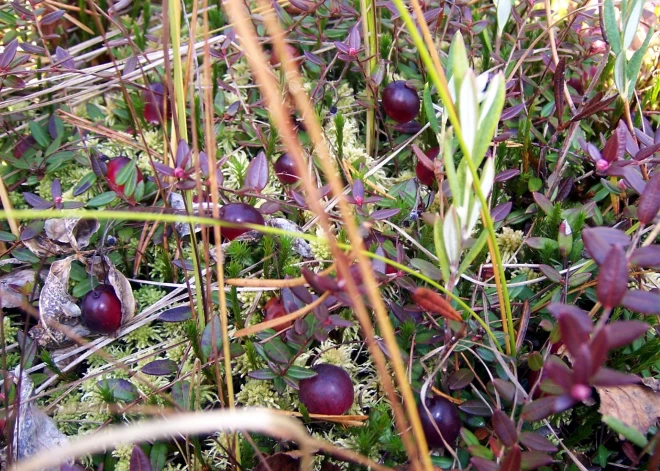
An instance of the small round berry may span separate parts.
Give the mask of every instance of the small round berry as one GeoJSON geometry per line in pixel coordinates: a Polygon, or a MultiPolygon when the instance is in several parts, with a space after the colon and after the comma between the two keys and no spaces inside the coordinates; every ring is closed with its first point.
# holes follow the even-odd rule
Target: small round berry
{"type": "Polygon", "coordinates": [[[264,225],[264,220],[262,215],[256,208],[244,203],[231,203],[222,207],[219,212],[220,220],[233,224],[240,225],[235,227],[223,227],[221,231],[223,236],[229,240],[233,240],[237,237],[252,229],[245,227],[240,227],[241,224],[264,225]]]}
{"type": "Polygon", "coordinates": [[[451,446],[458,436],[461,428],[461,423],[456,406],[448,400],[440,396],[434,396],[426,400],[426,405],[430,413],[430,417],[421,403],[418,406],[418,411],[425,436],[430,447],[444,447],[443,439],[451,446]],[[441,437],[436,428],[442,433],[441,437]]]}
{"type": "MultiPolygon", "coordinates": [[[[118,157],[107,161],[107,168],[106,179],[111,189],[120,195],[125,196],[124,189],[124,185],[118,185],[116,181],[119,171],[130,163],[130,159],[126,157],[118,157]]],[[[138,183],[144,180],[142,172],[136,167],[137,177],[137,181],[138,183]]]]}
{"type": "Polygon", "coordinates": [[[165,113],[164,99],[165,91],[163,84],[159,82],[156,82],[149,85],[149,88],[143,92],[144,102],[144,119],[148,122],[155,125],[159,124],[163,120],[167,120],[170,116],[170,111],[168,107],[167,117],[165,113]]]}
{"type": "MultiPolygon", "coordinates": [[[[425,166],[422,162],[418,160],[415,170],[418,180],[423,184],[431,188],[436,180],[434,171],[425,166]]],[[[427,157],[432,161],[436,159],[439,153],[439,149],[440,148],[436,147],[431,149],[426,152],[427,157]]]]}
{"type": "Polygon", "coordinates": [[[409,87],[405,81],[394,81],[385,87],[382,94],[382,102],[385,113],[392,119],[400,123],[406,123],[416,118],[419,112],[420,106],[420,101],[416,91],[409,87]]]}
{"type": "Polygon", "coordinates": [[[297,183],[299,179],[296,172],[296,166],[294,161],[292,157],[288,153],[284,153],[275,161],[274,166],[275,174],[282,184],[292,184],[297,183]]]}
{"type": "Polygon", "coordinates": [[[350,409],[354,400],[354,391],[351,379],[347,372],[340,367],[328,364],[320,364],[313,367],[312,370],[317,371],[317,376],[299,381],[299,399],[305,406],[309,412],[313,414],[334,415],[342,415],[350,409]]]}
{"type": "Polygon", "coordinates": [[[114,333],[121,326],[122,314],[122,305],[112,286],[108,285],[99,285],[83,297],[81,304],[81,311],[82,319],[86,327],[92,332],[106,335],[114,333]]]}

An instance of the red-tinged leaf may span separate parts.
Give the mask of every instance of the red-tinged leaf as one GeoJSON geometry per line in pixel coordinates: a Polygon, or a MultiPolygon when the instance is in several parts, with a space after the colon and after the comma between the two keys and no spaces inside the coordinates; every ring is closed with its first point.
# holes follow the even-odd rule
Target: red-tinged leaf
{"type": "Polygon", "coordinates": [[[57,177],[51,184],[51,194],[53,198],[58,198],[62,196],[62,189],[60,181],[57,177]]]}
{"type": "Polygon", "coordinates": [[[259,152],[257,156],[252,160],[250,162],[248,166],[245,178],[244,186],[255,190],[260,193],[265,188],[268,183],[269,171],[268,161],[264,152],[259,152]]]}
{"type": "MultiPolygon", "coordinates": [[[[603,329],[607,332],[606,337],[608,348],[611,349],[620,348],[628,345],[646,333],[650,327],[646,322],[638,321],[618,321],[614,323],[606,325],[603,329]]],[[[660,303],[660,296],[658,296],[658,300],[660,303]]]]}
{"type": "Polygon", "coordinates": [[[653,156],[656,152],[660,151],[660,143],[656,143],[645,147],[640,150],[634,155],[634,159],[638,161],[642,161],[653,156]]]}
{"type": "Polygon", "coordinates": [[[538,267],[546,277],[553,282],[558,283],[562,283],[563,279],[562,275],[553,267],[548,265],[542,264],[538,267]]]}
{"type": "Polygon", "coordinates": [[[418,122],[413,120],[406,123],[397,124],[394,128],[395,131],[405,134],[416,134],[421,131],[422,125],[418,122]]]}
{"type": "Polygon", "coordinates": [[[325,66],[325,62],[318,56],[312,53],[307,51],[303,51],[303,53],[306,59],[314,64],[321,66],[325,66]]]}
{"type": "Polygon", "coordinates": [[[139,446],[135,445],[132,451],[130,459],[130,471],[152,471],[151,463],[149,459],[139,446]]]}
{"type": "Polygon", "coordinates": [[[604,367],[602,367],[591,379],[591,383],[595,386],[620,386],[630,384],[635,384],[641,382],[638,376],[624,373],[604,367]]]}
{"type": "Polygon", "coordinates": [[[30,192],[23,192],[23,196],[26,202],[31,206],[36,209],[47,209],[52,207],[54,203],[46,200],[42,198],[37,195],[30,192]]]}
{"type": "Polygon", "coordinates": [[[573,383],[572,373],[569,367],[561,359],[556,356],[552,355],[548,359],[544,364],[544,371],[548,378],[565,391],[569,391],[573,383]]]}
{"type": "Polygon", "coordinates": [[[601,153],[603,158],[609,162],[614,162],[623,158],[625,151],[625,145],[626,141],[625,132],[625,124],[622,119],[618,126],[606,143],[601,153]]]}
{"type": "Polygon", "coordinates": [[[566,105],[564,93],[565,87],[565,74],[566,62],[564,57],[562,57],[556,66],[553,79],[553,88],[555,100],[555,106],[558,123],[561,126],[563,122],[563,117],[565,110],[565,105],[566,105]]]}
{"type": "Polygon", "coordinates": [[[498,394],[508,403],[512,403],[515,401],[516,404],[521,404],[523,399],[519,390],[516,396],[517,389],[514,384],[508,381],[499,378],[493,379],[493,385],[498,394]]]}
{"type": "Polygon", "coordinates": [[[603,238],[593,229],[589,228],[585,228],[582,233],[582,238],[584,246],[589,254],[598,265],[603,263],[611,247],[607,240],[603,238]]]}
{"type": "Polygon", "coordinates": [[[612,103],[618,98],[618,94],[616,94],[603,100],[600,99],[604,96],[602,92],[599,92],[584,106],[583,111],[574,116],[571,120],[571,122],[575,122],[583,119],[601,111],[608,107],[612,103]]]}
{"type": "Polygon", "coordinates": [[[520,170],[518,169],[509,169],[498,173],[494,178],[494,182],[499,183],[507,181],[513,178],[514,178],[520,174],[520,170]]]}
{"type": "Polygon", "coordinates": [[[514,118],[520,114],[523,110],[525,105],[524,103],[520,103],[520,104],[507,108],[502,111],[501,117],[501,121],[506,121],[514,118]]]}
{"type": "Polygon", "coordinates": [[[490,210],[491,217],[493,220],[493,222],[499,222],[504,220],[510,213],[512,209],[512,202],[510,201],[505,203],[498,205],[490,210]]]}
{"type": "Polygon", "coordinates": [[[550,465],[554,461],[552,457],[544,453],[536,451],[532,451],[530,452],[522,452],[521,457],[521,466],[523,470],[533,470],[550,465]]]}
{"type": "Polygon", "coordinates": [[[281,209],[281,205],[278,203],[274,201],[267,201],[259,207],[260,212],[264,215],[269,215],[273,214],[277,212],[281,209]]]}
{"type": "Polygon", "coordinates": [[[555,409],[555,404],[558,397],[552,396],[548,397],[544,397],[531,402],[524,405],[522,412],[522,415],[525,420],[532,422],[538,421],[548,417],[556,412],[555,409]]]}
{"type": "Polygon", "coordinates": [[[557,451],[558,449],[554,444],[540,434],[541,433],[534,432],[522,432],[519,436],[519,442],[529,449],[535,451],[548,452],[552,453],[557,451]]]}
{"type": "Polygon", "coordinates": [[[569,304],[565,304],[553,302],[547,306],[548,311],[555,317],[558,319],[564,314],[570,316],[576,324],[576,327],[588,333],[592,332],[593,326],[593,322],[586,312],[576,306],[569,304]]]}
{"type": "Polygon", "coordinates": [[[596,369],[592,367],[593,364],[590,347],[586,343],[579,346],[575,355],[573,355],[572,364],[573,368],[572,381],[575,384],[586,384],[589,378],[596,369]]]}
{"type": "Polygon", "coordinates": [[[612,309],[620,304],[627,290],[628,276],[628,262],[624,251],[620,245],[614,245],[610,250],[600,267],[600,271],[598,276],[597,295],[598,301],[606,308],[612,309]]]}
{"type": "Polygon", "coordinates": [[[499,471],[520,471],[521,469],[522,456],[520,448],[517,446],[511,448],[501,461],[499,471]]]}
{"type": "Polygon", "coordinates": [[[349,33],[348,42],[348,47],[356,51],[360,50],[361,44],[361,25],[359,21],[351,28],[349,33]]]}
{"type": "Polygon", "coordinates": [[[603,328],[597,333],[591,341],[590,346],[592,362],[592,374],[598,371],[606,361],[609,351],[608,329],[603,328]]]}
{"type": "Polygon", "coordinates": [[[621,305],[630,310],[648,315],[660,315],[660,293],[638,290],[628,290],[625,294],[621,302],[621,305]]]}
{"type": "Polygon", "coordinates": [[[556,241],[548,238],[542,237],[528,237],[525,242],[528,246],[534,249],[540,250],[547,246],[555,246],[557,245],[556,241]]]}
{"type": "Polygon", "coordinates": [[[415,144],[413,144],[412,149],[418,159],[424,166],[430,170],[434,170],[434,164],[432,160],[415,144]]]}
{"type": "Polygon", "coordinates": [[[600,226],[602,227],[589,228],[589,231],[592,231],[596,233],[602,238],[606,240],[610,244],[618,244],[624,247],[630,245],[631,240],[629,236],[623,231],[618,229],[608,227],[600,226]]]}
{"type": "Polygon", "coordinates": [[[533,197],[536,203],[543,212],[548,216],[552,214],[553,210],[553,205],[548,198],[547,198],[542,194],[537,192],[533,192],[533,197]]]}
{"type": "Polygon", "coordinates": [[[513,446],[517,441],[517,432],[515,423],[509,416],[499,409],[493,410],[492,423],[495,433],[504,446],[509,447],[513,446]]]}
{"type": "Polygon", "coordinates": [[[467,386],[474,380],[475,376],[473,372],[468,368],[461,368],[450,375],[447,381],[450,390],[458,390],[463,389],[467,386]]]}
{"type": "Polygon", "coordinates": [[[178,144],[177,149],[176,155],[175,164],[177,168],[186,169],[188,165],[188,162],[190,159],[191,150],[188,144],[185,140],[181,139],[178,144]]]}
{"type": "Polygon", "coordinates": [[[474,468],[478,471],[498,471],[499,467],[497,463],[483,458],[475,457],[470,458],[470,462],[474,468]]]}
{"type": "Polygon", "coordinates": [[[349,50],[349,47],[344,43],[337,41],[335,41],[334,44],[335,46],[340,52],[344,54],[348,54],[349,50]]]}
{"type": "Polygon", "coordinates": [[[43,230],[44,226],[44,221],[34,221],[22,228],[20,235],[20,240],[23,241],[29,240],[35,237],[43,230]]]}
{"type": "Polygon", "coordinates": [[[248,376],[254,379],[261,380],[271,380],[276,378],[277,376],[274,372],[269,369],[265,368],[265,369],[254,370],[249,372],[248,376]]]}
{"type": "Polygon", "coordinates": [[[476,416],[485,417],[489,417],[493,414],[491,407],[490,407],[480,399],[471,399],[465,401],[458,406],[459,409],[467,414],[476,416]]]}
{"type": "Polygon", "coordinates": [[[637,211],[637,217],[642,224],[650,224],[658,214],[660,210],[660,172],[656,172],[648,182],[639,200],[637,211]]]}
{"type": "Polygon", "coordinates": [[[646,183],[643,179],[640,172],[637,169],[630,165],[620,165],[628,161],[622,161],[614,164],[609,167],[606,173],[609,176],[618,176],[623,178],[630,188],[640,195],[644,193],[646,187],[646,183]]]}
{"type": "Polygon", "coordinates": [[[420,287],[415,290],[413,297],[413,301],[423,309],[431,313],[438,314],[448,319],[461,322],[463,317],[452,307],[450,303],[439,294],[427,288],[420,287]]]}
{"type": "Polygon", "coordinates": [[[660,245],[652,245],[638,248],[633,251],[629,260],[633,265],[644,268],[656,268],[660,267],[660,245]]]}
{"type": "Polygon", "coordinates": [[[164,376],[169,375],[175,373],[178,369],[177,363],[172,360],[168,359],[162,359],[158,360],[155,360],[147,364],[142,367],[141,372],[148,375],[157,376],[164,376]]]}
{"type": "Polygon", "coordinates": [[[591,161],[595,163],[602,159],[601,151],[592,143],[588,143],[581,138],[579,138],[578,141],[583,151],[591,160],[591,161]]]}
{"type": "Polygon", "coordinates": [[[56,22],[57,21],[65,15],[65,11],[63,10],[57,10],[51,12],[47,14],[42,17],[40,23],[43,25],[49,25],[56,22]]]}
{"type": "Polygon", "coordinates": [[[5,46],[3,51],[0,55],[0,69],[8,69],[15,57],[18,47],[18,40],[14,39],[5,46]]]}

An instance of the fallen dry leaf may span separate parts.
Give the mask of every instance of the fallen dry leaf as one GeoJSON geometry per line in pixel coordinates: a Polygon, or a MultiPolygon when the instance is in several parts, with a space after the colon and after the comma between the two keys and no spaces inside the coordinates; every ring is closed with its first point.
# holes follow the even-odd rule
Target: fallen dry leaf
{"type": "Polygon", "coordinates": [[[612,416],[621,421],[625,425],[634,429],[645,435],[651,425],[655,424],[658,417],[660,417],[660,394],[649,387],[637,384],[609,387],[596,387],[601,399],[601,403],[599,411],[602,415],[607,415],[612,416]]]}

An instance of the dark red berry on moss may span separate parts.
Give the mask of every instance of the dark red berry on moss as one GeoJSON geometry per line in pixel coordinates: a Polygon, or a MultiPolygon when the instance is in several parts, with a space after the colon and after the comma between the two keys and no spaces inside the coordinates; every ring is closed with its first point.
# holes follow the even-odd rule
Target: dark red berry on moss
{"type": "Polygon", "coordinates": [[[221,220],[230,223],[240,225],[236,227],[224,227],[221,229],[222,235],[230,241],[252,229],[239,226],[243,224],[264,225],[264,220],[262,215],[256,208],[244,203],[231,203],[220,208],[219,215],[221,220]]]}
{"type": "Polygon", "coordinates": [[[400,123],[406,123],[416,118],[419,112],[420,106],[420,101],[417,92],[408,86],[405,81],[395,81],[386,86],[382,94],[382,102],[385,113],[392,119],[400,123]]]}
{"type": "MultiPolygon", "coordinates": [[[[431,188],[436,180],[436,178],[433,170],[425,166],[422,162],[418,160],[415,169],[416,175],[419,181],[423,184],[431,188]]],[[[436,159],[439,153],[439,148],[435,147],[426,152],[427,157],[432,161],[436,159]]]]}
{"type": "MultiPolygon", "coordinates": [[[[265,313],[264,320],[267,321],[279,318],[288,315],[281,300],[277,297],[273,297],[265,304],[264,309],[265,313]]],[[[274,331],[275,330],[279,332],[293,325],[293,320],[274,327],[274,331]]]]}
{"type": "Polygon", "coordinates": [[[350,409],[354,400],[354,393],[353,384],[350,377],[346,371],[339,367],[328,364],[320,364],[313,367],[312,370],[317,371],[317,376],[299,381],[299,399],[305,406],[309,412],[313,414],[334,415],[342,415],[350,409]]]}
{"type": "Polygon", "coordinates": [[[443,438],[450,446],[454,443],[460,432],[461,423],[456,406],[451,402],[443,397],[439,396],[434,396],[431,398],[426,399],[426,405],[430,413],[430,417],[421,403],[418,406],[418,411],[426,439],[430,447],[444,447],[443,438]],[[436,429],[436,425],[442,436],[442,438],[436,429]]]}
{"type": "Polygon", "coordinates": [[[299,181],[299,177],[297,175],[295,162],[292,157],[288,153],[284,153],[275,161],[274,166],[275,173],[277,177],[282,184],[293,184],[299,181]]]}
{"type": "Polygon", "coordinates": [[[91,332],[108,335],[113,333],[118,330],[121,325],[122,315],[122,305],[112,286],[108,285],[99,285],[93,290],[89,292],[83,297],[81,305],[82,320],[86,326],[91,332]]]}
{"type": "Polygon", "coordinates": [[[148,89],[143,92],[144,100],[144,119],[151,124],[157,124],[161,123],[161,120],[166,121],[171,115],[169,108],[166,116],[165,111],[165,102],[164,104],[165,91],[164,84],[157,82],[149,85],[148,89]]]}
{"type": "MultiPolygon", "coordinates": [[[[118,157],[107,161],[107,168],[106,179],[111,189],[120,195],[125,196],[124,189],[124,185],[117,185],[117,179],[118,173],[128,164],[130,163],[130,159],[126,157],[118,157]]],[[[137,183],[138,183],[144,180],[142,172],[136,167],[137,177],[137,183]]]]}

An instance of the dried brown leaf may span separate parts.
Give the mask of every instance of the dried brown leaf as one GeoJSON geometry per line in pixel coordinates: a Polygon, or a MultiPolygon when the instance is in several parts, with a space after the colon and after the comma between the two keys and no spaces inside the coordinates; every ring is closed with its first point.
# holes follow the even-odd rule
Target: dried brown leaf
{"type": "Polygon", "coordinates": [[[651,425],[655,424],[658,417],[660,417],[660,393],[648,387],[637,384],[608,387],[596,387],[600,397],[601,403],[599,411],[602,415],[613,416],[627,426],[632,428],[645,435],[651,425]]]}
{"type": "Polygon", "coordinates": [[[427,288],[419,287],[415,291],[413,295],[413,301],[418,305],[428,312],[440,315],[448,319],[461,322],[462,318],[458,312],[439,294],[427,288]]]}

